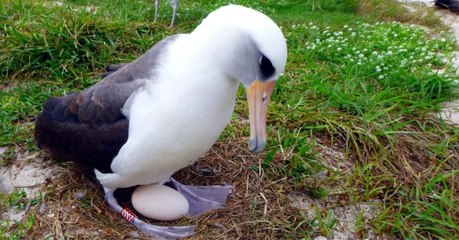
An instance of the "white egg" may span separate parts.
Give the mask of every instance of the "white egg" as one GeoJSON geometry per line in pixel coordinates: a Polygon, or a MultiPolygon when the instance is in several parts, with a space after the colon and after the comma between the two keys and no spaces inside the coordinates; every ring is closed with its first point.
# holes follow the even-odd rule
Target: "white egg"
{"type": "Polygon", "coordinates": [[[185,197],[172,188],[162,185],[144,185],[136,188],[132,195],[131,201],[134,208],[141,214],[146,217],[157,220],[164,221],[170,221],[179,219],[188,213],[189,208],[189,204],[185,197]]]}

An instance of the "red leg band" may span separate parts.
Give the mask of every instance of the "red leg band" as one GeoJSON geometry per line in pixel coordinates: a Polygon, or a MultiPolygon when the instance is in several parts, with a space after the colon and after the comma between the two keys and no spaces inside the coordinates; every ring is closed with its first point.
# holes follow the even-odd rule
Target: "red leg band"
{"type": "Polygon", "coordinates": [[[126,208],[123,208],[121,211],[121,215],[129,222],[131,223],[137,216],[130,210],[126,208]]]}

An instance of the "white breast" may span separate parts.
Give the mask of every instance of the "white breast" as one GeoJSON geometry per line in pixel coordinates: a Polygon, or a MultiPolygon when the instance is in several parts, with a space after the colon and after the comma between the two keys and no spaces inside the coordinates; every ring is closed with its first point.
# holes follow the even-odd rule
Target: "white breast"
{"type": "Polygon", "coordinates": [[[121,177],[123,183],[122,187],[162,182],[169,178],[173,173],[187,166],[206,152],[215,142],[230,120],[234,108],[236,91],[239,83],[235,81],[227,79],[217,71],[206,72],[205,77],[185,71],[178,72],[168,71],[165,67],[162,77],[168,80],[153,83],[138,91],[132,100],[129,119],[129,136],[127,141],[113,161],[111,167],[113,171],[121,177]]]}

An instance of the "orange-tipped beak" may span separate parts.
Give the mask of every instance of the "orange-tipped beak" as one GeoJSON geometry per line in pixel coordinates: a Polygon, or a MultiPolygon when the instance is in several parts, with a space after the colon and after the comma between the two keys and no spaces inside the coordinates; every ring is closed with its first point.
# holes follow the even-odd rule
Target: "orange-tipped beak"
{"type": "Polygon", "coordinates": [[[274,87],[275,83],[274,81],[264,83],[257,80],[255,80],[252,84],[247,87],[247,92],[249,109],[250,131],[249,151],[256,153],[261,152],[265,148],[266,142],[266,116],[268,103],[274,87]]]}

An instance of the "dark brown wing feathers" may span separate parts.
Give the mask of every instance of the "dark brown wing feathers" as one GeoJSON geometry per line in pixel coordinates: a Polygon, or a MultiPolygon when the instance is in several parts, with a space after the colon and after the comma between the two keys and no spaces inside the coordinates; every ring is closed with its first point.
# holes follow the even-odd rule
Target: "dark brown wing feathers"
{"type": "Polygon", "coordinates": [[[157,44],[142,56],[130,64],[113,65],[109,67],[104,79],[97,84],[80,93],[74,93],[61,97],[51,97],[45,102],[43,111],[36,119],[35,137],[39,146],[49,152],[60,160],[76,162],[91,168],[95,168],[104,173],[111,172],[110,166],[112,160],[127,140],[129,120],[120,111],[131,94],[153,78],[154,69],[157,65],[158,57],[166,46],[175,40],[177,36],[171,36],[157,44]]]}
{"type": "Polygon", "coordinates": [[[88,167],[97,169],[102,172],[106,173],[111,172],[110,165],[113,158],[118,152],[122,145],[127,141],[128,133],[128,120],[125,118],[110,124],[93,125],[79,123],[78,116],[68,111],[63,109],[61,103],[75,98],[75,94],[59,98],[51,98],[46,103],[50,110],[57,101],[58,105],[54,111],[47,111],[46,105],[44,111],[37,117],[36,126],[35,137],[40,147],[45,149],[59,160],[66,161],[73,161],[88,167]]]}

